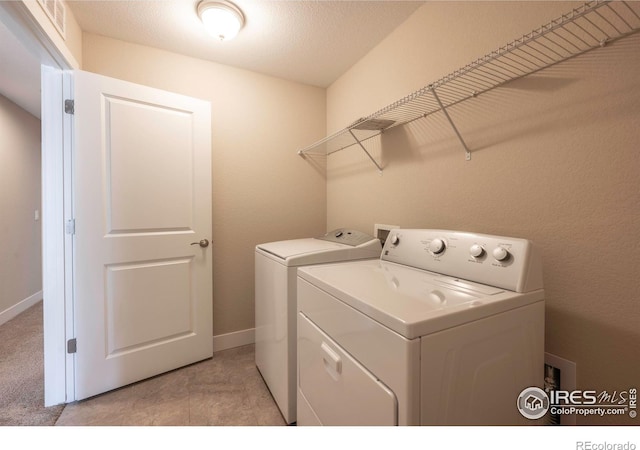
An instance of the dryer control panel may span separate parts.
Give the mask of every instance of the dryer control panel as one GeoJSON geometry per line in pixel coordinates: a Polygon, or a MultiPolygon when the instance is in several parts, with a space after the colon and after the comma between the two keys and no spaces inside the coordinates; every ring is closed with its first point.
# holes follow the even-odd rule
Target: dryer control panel
{"type": "Polygon", "coordinates": [[[542,270],[539,252],[532,242],[524,239],[480,234],[445,230],[415,229],[395,229],[390,232],[380,259],[396,263],[506,289],[517,292],[528,292],[542,288],[542,270]]]}
{"type": "Polygon", "coordinates": [[[331,231],[324,235],[316,238],[317,239],[349,245],[355,247],[369,242],[377,238],[357,230],[343,228],[339,228],[331,231]]]}

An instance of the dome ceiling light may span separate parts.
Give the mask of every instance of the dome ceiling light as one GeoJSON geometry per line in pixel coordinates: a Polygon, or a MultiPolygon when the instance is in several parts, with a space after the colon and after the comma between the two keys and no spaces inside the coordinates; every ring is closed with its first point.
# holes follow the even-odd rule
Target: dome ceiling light
{"type": "Polygon", "coordinates": [[[245,19],[243,13],[237,6],[230,2],[222,0],[216,1],[208,0],[204,0],[198,4],[197,10],[198,15],[210,34],[221,41],[225,41],[233,39],[244,25],[245,19]]]}

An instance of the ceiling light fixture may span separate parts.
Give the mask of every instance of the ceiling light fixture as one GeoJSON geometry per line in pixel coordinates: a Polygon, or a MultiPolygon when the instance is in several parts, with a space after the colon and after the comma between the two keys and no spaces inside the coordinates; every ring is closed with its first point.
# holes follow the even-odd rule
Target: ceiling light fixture
{"type": "Polygon", "coordinates": [[[222,0],[216,1],[204,0],[198,4],[197,10],[198,15],[209,33],[222,41],[226,41],[234,38],[238,33],[244,24],[245,19],[243,13],[237,6],[230,2],[222,0]]]}

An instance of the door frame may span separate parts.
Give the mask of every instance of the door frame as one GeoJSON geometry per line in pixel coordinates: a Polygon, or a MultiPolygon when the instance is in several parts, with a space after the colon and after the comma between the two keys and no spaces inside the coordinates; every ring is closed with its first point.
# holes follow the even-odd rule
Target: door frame
{"type": "Polygon", "coordinates": [[[72,179],[70,117],[64,113],[63,107],[65,96],[71,89],[71,77],[66,71],[79,68],[79,64],[67,50],[59,48],[64,42],[56,43],[55,34],[47,31],[47,25],[53,28],[38,3],[12,2],[0,2],[0,19],[17,37],[25,47],[39,59],[42,65],[41,82],[42,200],[42,254],[44,343],[45,407],[75,401],[74,382],[74,357],[67,353],[66,342],[73,334],[73,252],[71,235],[65,234],[65,221],[72,217],[71,186],[72,179]]]}

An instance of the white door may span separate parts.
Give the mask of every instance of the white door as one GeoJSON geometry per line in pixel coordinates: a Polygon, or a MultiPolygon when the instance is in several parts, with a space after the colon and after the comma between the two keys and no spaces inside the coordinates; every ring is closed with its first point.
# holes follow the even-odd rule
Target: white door
{"type": "Polygon", "coordinates": [[[211,174],[210,103],[85,72],[75,71],[73,75],[75,106],[73,117],[73,169],[75,234],[75,271],[74,320],[77,343],[75,358],[75,399],[80,400],[212,356],[212,249],[203,240],[211,240],[211,174]]]}

